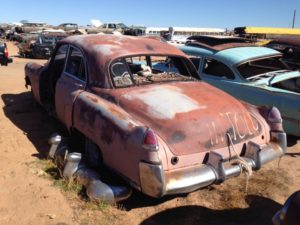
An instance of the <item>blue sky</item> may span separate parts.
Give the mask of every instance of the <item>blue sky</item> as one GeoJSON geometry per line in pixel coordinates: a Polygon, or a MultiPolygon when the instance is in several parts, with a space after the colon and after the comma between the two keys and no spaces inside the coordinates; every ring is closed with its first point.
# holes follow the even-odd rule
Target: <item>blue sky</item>
{"type": "Polygon", "coordinates": [[[295,26],[300,29],[300,0],[247,0],[185,0],[150,0],[105,0],[87,0],[83,1],[67,0],[38,0],[40,1],[28,0],[21,1],[13,0],[6,0],[1,5],[0,22],[16,22],[25,19],[31,21],[46,22],[53,25],[57,25],[64,22],[74,22],[84,26],[89,23],[91,19],[98,19],[103,22],[123,22],[128,25],[163,26],[179,26],[202,27],[229,28],[233,28],[237,26],[259,26],[282,27],[290,27],[292,24],[293,10],[297,10],[295,26]]]}

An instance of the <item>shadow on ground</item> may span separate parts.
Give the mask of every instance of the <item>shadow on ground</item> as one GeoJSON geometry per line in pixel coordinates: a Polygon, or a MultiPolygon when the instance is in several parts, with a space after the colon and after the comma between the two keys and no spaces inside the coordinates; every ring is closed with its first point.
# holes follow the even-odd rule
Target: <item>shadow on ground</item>
{"type": "Polygon", "coordinates": [[[163,225],[168,224],[177,225],[195,225],[193,224],[202,225],[255,225],[272,225],[272,218],[275,213],[281,208],[281,205],[270,199],[262,197],[250,195],[251,196],[247,196],[248,208],[239,208],[220,210],[215,210],[200,206],[193,205],[185,206],[178,207],[165,210],[151,216],[139,224],[141,225],[163,225]]]}
{"type": "Polygon", "coordinates": [[[289,135],[287,135],[287,145],[288,147],[292,147],[292,146],[296,145],[299,138],[295,136],[289,135]]]}
{"type": "Polygon", "coordinates": [[[176,198],[183,198],[187,196],[189,194],[182,194],[167,196],[165,196],[161,198],[154,198],[146,195],[138,191],[134,190],[130,198],[125,201],[121,203],[123,211],[124,210],[129,211],[133,209],[140,208],[142,208],[152,206],[157,206],[168,201],[172,200],[176,198]]]}
{"type": "Polygon", "coordinates": [[[57,132],[61,133],[65,133],[63,126],[55,119],[49,116],[45,110],[44,110],[35,103],[30,92],[25,92],[18,94],[2,94],[1,97],[5,105],[3,108],[3,110],[7,118],[9,118],[18,128],[22,130],[38,151],[36,155],[33,155],[41,158],[45,158],[49,150],[48,139],[52,133],[57,132]]]}

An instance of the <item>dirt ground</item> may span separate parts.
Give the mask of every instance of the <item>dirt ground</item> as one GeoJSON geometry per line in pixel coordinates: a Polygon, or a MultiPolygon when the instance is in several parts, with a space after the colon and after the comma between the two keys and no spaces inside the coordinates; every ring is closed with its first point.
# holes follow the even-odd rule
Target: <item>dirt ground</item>
{"type": "Polygon", "coordinates": [[[0,116],[0,224],[30,225],[57,224],[83,224],[140,224],[144,225],[165,224],[236,225],[271,225],[271,219],[274,213],[280,209],[286,198],[300,187],[300,145],[295,138],[289,136],[289,145],[288,152],[282,159],[278,168],[278,161],[273,162],[254,174],[250,179],[247,194],[245,190],[246,180],[244,176],[230,180],[220,185],[216,185],[196,191],[187,195],[173,196],[157,200],[145,196],[135,191],[130,199],[116,206],[96,205],[91,204],[77,194],[66,192],[54,185],[53,179],[36,165],[45,163],[48,149],[47,140],[51,133],[63,129],[57,121],[50,117],[40,108],[33,105],[30,93],[24,86],[24,66],[29,61],[46,62],[42,60],[21,59],[17,55],[17,49],[13,43],[8,43],[9,52],[13,57],[14,62],[6,67],[0,67],[0,116]]]}

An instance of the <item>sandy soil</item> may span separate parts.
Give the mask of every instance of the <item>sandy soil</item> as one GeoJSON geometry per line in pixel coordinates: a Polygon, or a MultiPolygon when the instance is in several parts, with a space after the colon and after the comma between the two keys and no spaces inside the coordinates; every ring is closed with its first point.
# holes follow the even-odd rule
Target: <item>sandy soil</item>
{"type": "Polygon", "coordinates": [[[225,183],[196,191],[187,195],[167,197],[159,200],[150,198],[135,192],[129,200],[117,206],[110,206],[102,205],[96,207],[83,199],[79,195],[67,193],[53,185],[53,180],[39,168],[34,166],[45,159],[49,148],[47,140],[51,133],[62,129],[61,125],[55,120],[47,115],[41,108],[34,106],[30,93],[24,86],[24,65],[29,61],[46,62],[42,60],[30,60],[17,57],[17,50],[13,43],[9,43],[9,53],[14,56],[14,62],[7,67],[0,67],[0,108],[0,150],[2,154],[0,154],[0,224],[28,224],[32,225],[39,224],[141,224],[172,224],[229,225],[252,224],[271,225],[271,217],[281,206],[288,195],[300,188],[300,145],[295,138],[289,136],[289,144],[288,153],[282,159],[278,168],[278,162],[273,162],[257,172],[250,178],[248,192],[245,192],[245,176],[229,180],[225,183]]]}

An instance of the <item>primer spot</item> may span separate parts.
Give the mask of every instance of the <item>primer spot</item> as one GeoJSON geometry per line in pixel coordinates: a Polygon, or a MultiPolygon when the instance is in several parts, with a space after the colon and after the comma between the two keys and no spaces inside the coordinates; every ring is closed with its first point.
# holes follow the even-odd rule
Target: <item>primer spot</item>
{"type": "Polygon", "coordinates": [[[166,86],[164,87],[155,87],[143,92],[138,91],[137,93],[133,92],[122,96],[128,100],[132,100],[137,99],[141,101],[148,106],[147,113],[153,117],[160,119],[173,119],[177,113],[183,113],[198,109],[204,109],[208,106],[203,105],[199,105],[198,102],[183,93],[180,88],[166,86]]]}

